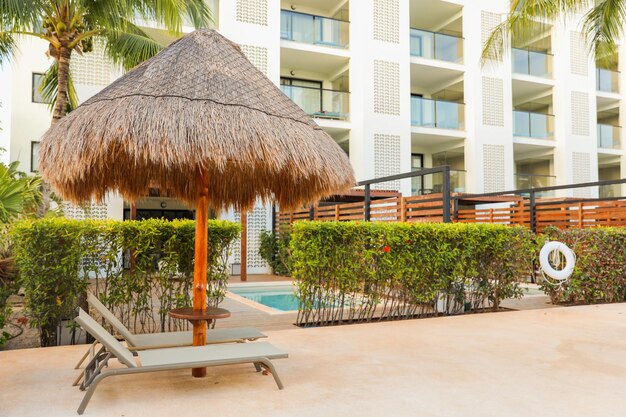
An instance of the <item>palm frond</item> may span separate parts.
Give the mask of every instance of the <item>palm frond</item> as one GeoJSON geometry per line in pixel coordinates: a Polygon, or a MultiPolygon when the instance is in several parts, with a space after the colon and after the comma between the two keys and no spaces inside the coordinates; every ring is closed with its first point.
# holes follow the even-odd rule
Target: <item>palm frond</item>
{"type": "Polygon", "coordinates": [[[483,63],[488,60],[501,60],[508,51],[511,41],[521,44],[527,43],[539,32],[546,30],[559,19],[571,16],[584,10],[588,5],[588,0],[511,0],[509,12],[504,20],[493,29],[489,37],[483,46],[482,55],[483,63]]]}
{"type": "MultiPolygon", "coordinates": [[[[593,8],[585,15],[583,32],[587,34],[591,46],[595,46],[596,58],[601,61],[610,59],[616,55],[617,47],[616,42],[624,33],[624,26],[626,23],[626,1],[622,0],[604,0],[596,2],[593,8]]],[[[607,61],[606,65],[611,65],[607,61]]]]}
{"type": "Polygon", "coordinates": [[[123,69],[127,71],[133,68],[142,62],[152,57],[165,47],[138,28],[133,27],[132,31],[120,32],[107,32],[106,52],[116,65],[120,65],[123,69]]]}
{"type": "MultiPolygon", "coordinates": [[[[52,111],[57,96],[58,86],[58,62],[55,60],[42,77],[39,91],[41,94],[43,99],[48,105],[50,110],[52,111]]],[[[73,82],[71,70],[68,75],[68,93],[67,108],[66,112],[69,113],[77,107],[79,102],[77,93],[73,82]]]]}

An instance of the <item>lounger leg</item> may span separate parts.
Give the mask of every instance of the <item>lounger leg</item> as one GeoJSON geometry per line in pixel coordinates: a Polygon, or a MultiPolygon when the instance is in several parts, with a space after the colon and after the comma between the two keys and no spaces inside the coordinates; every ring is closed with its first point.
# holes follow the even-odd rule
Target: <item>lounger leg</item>
{"type": "Polygon", "coordinates": [[[76,365],[74,369],[79,369],[82,364],[85,360],[90,354],[91,352],[92,356],[95,350],[95,346],[99,343],[98,341],[94,341],[76,365]]]}
{"type": "Polygon", "coordinates": [[[101,381],[103,379],[111,374],[105,373],[106,374],[101,374],[95,377],[91,382],[78,408],[77,413],[82,416],[97,386],[101,381]]]}
{"type": "Polygon", "coordinates": [[[262,370],[262,368],[257,361],[256,363],[255,361],[254,366],[256,370],[256,372],[261,372],[262,370]]]}
{"type": "Polygon", "coordinates": [[[273,376],[277,385],[281,391],[284,387],[277,373],[275,368],[272,363],[269,359],[265,358],[261,362],[273,376]]]}

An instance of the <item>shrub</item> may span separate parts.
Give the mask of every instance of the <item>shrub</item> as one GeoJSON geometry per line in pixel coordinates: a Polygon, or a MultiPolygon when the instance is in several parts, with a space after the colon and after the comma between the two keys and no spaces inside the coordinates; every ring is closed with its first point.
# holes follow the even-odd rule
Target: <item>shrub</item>
{"type": "MultiPolygon", "coordinates": [[[[56,344],[56,331],[61,321],[75,316],[75,310],[90,283],[94,292],[127,326],[137,332],[162,331],[175,329],[178,323],[170,321],[167,312],[172,308],[191,305],[190,292],[193,281],[193,262],[195,221],[172,221],[153,219],[141,221],[119,221],[73,220],[54,218],[19,222],[13,229],[16,261],[19,268],[20,284],[24,287],[27,309],[32,325],[40,329],[42,346],[56,344]]],[[[228,277],[226,264],[229,246],[238,236],[240,229],[238,224],[222,221],[209,221],[208,266],[208,299],[210,305],[215,305],[223,299],[228,277]]]]}
{"type": "Polygon", "coordinates": [[[260,255],[271,267],[275,275],[290,276],[290,249],[289,251],[290,238],[289,234],[276,235],[276,233],[263,230],[260,235],[260,244],[259,251],[260,255]]]}
{"type": "Polygon", "coordinates": [[[440,313],[447,314],[479,310],[487,307],[498,309],[501,299],[521,296],[520,280],[531,271],[531,263],[535,248],[532,234],[526,228],[491,225],[403,223],[315,222],[299,222],[294,225],[291,244],[292,262],[292,274],[296,281],[300,303],[298,323],[323,325],[341,321],[405,318],[440,313]]]}
{"type": "Polygon", "coordinates": [[[612,228],[601,227],[597,228],[573,229],[560,230],[552,227],[544,231],[547,239],[565,242],[576,254],[576,265],[571,278],[562,284],[543,280],[539,286],[551,297],[553,303],[566,303],[570,304],[579,303],[622,302],[626,301],[626,228],[612,228]]]}

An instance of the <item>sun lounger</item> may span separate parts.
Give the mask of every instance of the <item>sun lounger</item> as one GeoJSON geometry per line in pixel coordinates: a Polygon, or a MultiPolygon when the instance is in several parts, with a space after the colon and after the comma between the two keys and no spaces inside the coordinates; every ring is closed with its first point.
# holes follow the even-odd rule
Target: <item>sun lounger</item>
{"type": "Polygon", "coordinates": [[[88,332],[99,341],[102,347],[99,351],[84,369],[84,379],[80,390],[87,390],[78,409],[78,415],[83,413],[97,386],[103,379],[113,376],[183,369],[250,363],[254,365],[257,371],[265,369],[272,374],[279,389],[283,389],[283,385],[271,361],[273,359],[287,358],[288,354],[268,343],[243,343],[221,344],[206,346],[196,346],[148,350],[136,352],[132,352],[117,340],[88,314],[79,308],[79,315],[75,320],[88,332]],[[113,357],[118,359],[127,368],[107,368],[108,362],[113,357]]]}
{"type": "MultiPolygon", "coordinates": [[[[142,350],[159,348],[188,346],[192,345],[193,337],[191,331],[166,332],[162,333],[138,334],[133,334],[129,330],[107,307],[103,305],[95,295],[89,293],[87,299],[88,303],[124,338],[131,350],[142,350]]],[[[206,339],[206,344],[253,341],[267,336],[252,327],[233,328],[213,329],[207,332],[206,339]]],[[[74,368],[78,369],[85,359],[94,352],[94,345],[85,354],[74,368]]]]}

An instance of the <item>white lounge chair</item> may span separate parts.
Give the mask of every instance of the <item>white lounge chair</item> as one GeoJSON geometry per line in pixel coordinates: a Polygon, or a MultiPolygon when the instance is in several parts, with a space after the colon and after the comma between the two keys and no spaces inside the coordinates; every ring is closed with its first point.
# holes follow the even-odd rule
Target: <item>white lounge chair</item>
{"type": "Polygon", "coordinates": [[[287,358],[288,354],[268,343],[243,343],[221,344],[206,346],[196,346],[148,350],[136,352],[132,352],[117,340],[97,322],[83,310],[79,308],[79,315],[75,320],[88,332],[101,343],[103,347],[84,369],[84,379],[80,389],[86,391],[77,411],[79,415],[83,413],[97,386],[103,379],[113,376],[164,371],[248,363],[253,364],[258,372],[264,368],[272,374],[279,389],[283,389],[283,385],[271,361],[273,359],[287,358]],[[113,357],[117,358],[127,368],[107,368],[108,361],[113,357]]]}

